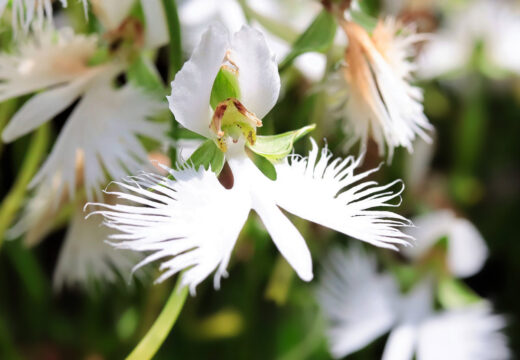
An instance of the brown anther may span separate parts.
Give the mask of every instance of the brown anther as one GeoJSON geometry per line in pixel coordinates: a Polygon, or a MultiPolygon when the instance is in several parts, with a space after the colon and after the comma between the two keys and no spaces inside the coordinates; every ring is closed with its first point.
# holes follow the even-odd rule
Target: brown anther
{"type": "Polygon", "coordinates": [[[262,127],[263,124],[261,120],[253,113],[247,110],[243,104],[238,100],[237,99],[233,99],[233,103],[239,112],[251,121],[252,125],[256,126],[257,127],[262,127]]]}
{"type": "Polygon", "coordinates": [[[222,124],[222,120],[224,116],[225,112],[227,108],[227,104],[224,102],[219,103],[216,108],[211,122],[209,127],[219,138],[224,136],[225,133],[223,132],[221,128],[222,124]]]}

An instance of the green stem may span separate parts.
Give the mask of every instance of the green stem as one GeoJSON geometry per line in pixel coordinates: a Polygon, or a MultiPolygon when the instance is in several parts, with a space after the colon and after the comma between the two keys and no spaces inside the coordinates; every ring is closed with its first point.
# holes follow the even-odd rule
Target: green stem
{"type": "Polygon", "coordinates": [[[180,24],[175,0],[162,0],[167,20],[169,37],[169,81],[172,81],[175,75],[181,68],[183,63],[182,58],[182,48],[180,24]]]}
{"type": "MultiPolygon", "coordinates": [[[[182,53],[181,31],[177,8],[175,0],[162,0],[163,5],[165,12],[167,21],[169,37],[169,71],[168,82],[171,82],[174,78],[176,74],[181,68],[183,64],[182,53]]],[[[171,136],[174,141],[178,139],[178,126],[177,122],[174,118],[172,121],[171,136]]],[[[176,147],[170,147],[170,158],[173,166],[175,166],[177,157],[176,151],[176,147]]]]}
{"type": "Polygon", "coordinates": [[[177,283],[162,311],[148,332],[125,360],[143,360],[152,359],[166,338],[175,323],[187,297],[188,289],[186,286],[182,287],[181,284],[182,274],[180,274],[177,283]]]}
{"type": "Polygon", "coordinates": [[[5,234],[22,203],[25,195],[27,186],[37,170],[42,158],[46,153],[49,141],[50,131],[50,127],[47,122],[39,128],[33,136],[18,176],[9,192],[0,205],[0,249],[3,242],[5,234]]]}

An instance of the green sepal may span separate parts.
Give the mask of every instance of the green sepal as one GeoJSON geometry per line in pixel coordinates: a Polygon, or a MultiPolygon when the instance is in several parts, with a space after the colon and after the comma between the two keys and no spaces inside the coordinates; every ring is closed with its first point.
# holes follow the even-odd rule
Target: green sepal
{"type": "Polygon", "coordinates": [[[236,75],[229,69],[222,67],[219,71],[214,81],[211,93],[210,100],[210,105],[214,110],[220,102],[230,98],[240,99],[240,90],[238,80],[236,75]]]}
{"type": "Polygon", "coordinates": [[[309,52],[326,52],[332,44],[336,33],[336,22],[333,15],[324,9],[315,19],[311,24],[294,43],[291,50],[279,66],[281,71],[291,64],[294,59],[300,55],[309,52]]]}
{"type": "Polygon", "coordinates": [[[463,282],[455,278],[449,277],[445,277],[440,280],[438,286],[438,296],[440,304],[446,309],[453,309],[467,306],[483,300],[478,295],[463,282]]]}
{"type": "Polygon", "coordinates": [[[213,140],[208,139],[200,146],[197,149],[189,158],[186,163],[192,166],[197,169],[202,165],[207,171],[211,166],[211,170],[218,175],[221,171],[224,165],[225,161],[224,153],[219,149],[213,140]]]}
{"type": "Polygon", "coordinates": [[[276,135],[270,136],[257,136],[256,141],[254,145],[247,145],[253,152],[266,158],[272,162],[275,162],[285,157],[291,153],[294,143],[311,131],[315,129],[316,125],[312,124],[299,129],[276,135]]]}

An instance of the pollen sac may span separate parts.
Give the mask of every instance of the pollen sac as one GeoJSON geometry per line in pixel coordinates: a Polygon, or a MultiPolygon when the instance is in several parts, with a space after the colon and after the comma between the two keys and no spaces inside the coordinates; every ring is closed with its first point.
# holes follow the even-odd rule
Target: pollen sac
{"type": "Polygon", "coordinates": [[[216,143],[222,152],[227,151],[227,139],[231,138],[233,142],[237,142],[242,135],[250,145],[254,145],[256,141],[256,128],[262,126],[261,120],[254,114],[248,111],[242,103],[235,98],[228,98],[217,105],[209,128],[217,135],[216,143]]]}

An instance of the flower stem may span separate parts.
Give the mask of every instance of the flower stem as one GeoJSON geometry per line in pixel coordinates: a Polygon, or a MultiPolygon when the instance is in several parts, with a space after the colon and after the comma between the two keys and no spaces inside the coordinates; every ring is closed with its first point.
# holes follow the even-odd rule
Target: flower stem
{"type": "MultiPolygon", "coordinates": [[[[163,5],[166,16],[169,36],[169,66],[168,83],[172,81],[177,73],[181,68],[183,63],[182,54],[182,48],[181,31],[177,8],[175,0],[162,0],[163,5]]],[[[171,129],[171,137],[175,142],[178,137],[178,126],[177,121],[173,118],[171,129]]],[[[176,148],[172,146],[170,149],[170,157],[172,166],[175,166],[177,158],[176,148]]]]}
{"type": "Polygon", "coordinates": [[[182,277],[180,274],[177,283],[159,316],[158,317],[155,322],[147,333],[126,359],[127,360],[143,360],[152,359],[166,338],[175,323],[187,297],[188,289],[186,286],[182,287],[181,282],[182,277]]]}
{"type": "Polygon", "coordinates": [[[28,150],[26,154],[21,168],[15,182],[9,192],[0,205],[0,248],[1,248],[6,232],[20,207],[23,201],[27,186],[37,169],[43,156],[46,154],[46,150],[49,142],[50,128],[48,122],[39,128],[33,136],[28,150]]]}

